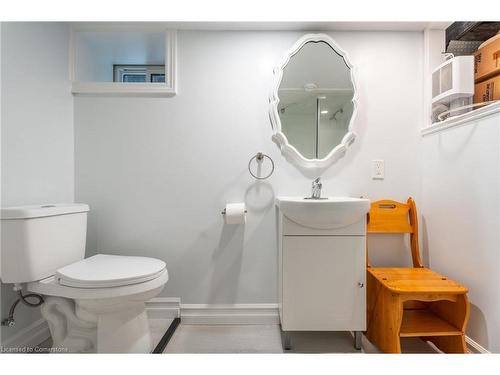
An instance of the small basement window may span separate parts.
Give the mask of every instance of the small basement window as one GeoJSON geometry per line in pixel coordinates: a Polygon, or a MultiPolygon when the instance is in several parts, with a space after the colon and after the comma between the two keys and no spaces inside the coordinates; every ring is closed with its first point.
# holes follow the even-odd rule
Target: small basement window
{"type": "Polygon", "coordinates": [[[71,42],[71,67],[70,72],[72,83],[72,92],[76,95],[159,96],[172,96],[176,94],[176,75],[175,71],[176,53],[176,32],[172,30],[165,30],[162,26],[143,28],[121,23],[107,23],[99,26],[94,25],[76,24],[72,27],[71,42]]]}
{"type": "Polygon", "coordinates": [[[154,83],[165,82],[165,69],[163,65],[118,65],[114,64],[113,67],[114,82],[120,82],[131,83],[138,82],[143,83],[147,82],[154,83]]]}

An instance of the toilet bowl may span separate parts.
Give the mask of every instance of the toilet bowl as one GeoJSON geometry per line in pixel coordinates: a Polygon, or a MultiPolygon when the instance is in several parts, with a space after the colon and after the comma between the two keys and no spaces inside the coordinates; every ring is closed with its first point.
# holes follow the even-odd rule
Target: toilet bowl
{"type": "Polygon", "coordinates": [[[44,296],[44,302],[41,306],[41,313],[48,323],[54,346],[63,351],[76,352],[119,353],[149,353],[153,348],[145,307],[147,301],[159,294],[168,280],[167,268],[162,260],[147,257],[98,254],[85,259],[85,252],[88,205],[71,203],[67,204],[52,204],[1,208],[1,246],[1,282],[17,284],[16,289],[25,286],[31,292],[44,296]]]}
{"type": "Polygon", "coordinates": [[[44,295],[45,302],[41,308],[42,316],[47,320],[53,341],[53,347],[61,348],[70,352],[126,353],[147,353],[152,351],[153,345],[144,303],[159,294],[168,280],[168,272],[164,262],[154,258],[108,255],[99,254],[60,268],[54,275],[39,281],[27,283],[28,291],[44,295]]]}

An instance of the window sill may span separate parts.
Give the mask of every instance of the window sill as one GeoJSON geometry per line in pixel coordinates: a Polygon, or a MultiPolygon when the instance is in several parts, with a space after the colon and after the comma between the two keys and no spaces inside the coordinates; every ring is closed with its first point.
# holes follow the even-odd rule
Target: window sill
{"type": "Polygon", "coordinates": [[[82,96],[105,96],[128,97],[170,97],[176,95],[176,89],[162,83],[130,83],[108,82],[73,82],[72,87],[72,91],[73,95],[82,96]]]}
{"type": "Polygon", "coordinates": [[[445,120],[441,122],[435,123],[425,128],[421,129],[421,135],[425,136],[436,133],[455,127],[466,125],[472,122],[480,119],[487,116],[492,115],[496,113],[500,113],[500,102],[496,102],[483,107],[461,115],[452,117],[445,120]]]}

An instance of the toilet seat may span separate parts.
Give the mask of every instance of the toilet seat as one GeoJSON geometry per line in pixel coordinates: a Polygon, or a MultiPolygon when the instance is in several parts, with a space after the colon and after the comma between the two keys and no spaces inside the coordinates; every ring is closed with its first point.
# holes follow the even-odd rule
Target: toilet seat
{"type": "Polygon", "coordinates": [[[117,287],[141,283],[157,278],[166,268],[165,262],[154,258],[131,256],[123,256],[99,254],[58,269],[55,275],[56,279],[60,285],[77,288],[92,288],[90,289],[117,287]]]}
{"type": "Polygon", "coordinates": [[[54,296],[67,298],[77,300],[100,300],[104,299],[125,297],[132,300],[139,298],[141,294],[150,292],[158,289],[161,290],[167,282],[169,278],[166,267],[156,278],[144,282],[121,286],[101,288],[79,288],[66,286],[59,283],[55,276],[51,276],[47,278],[38,281],[27,283],[27,289],[28,291],[48,296],[54,296]]]}
{"type": "Polygon", "coordinates": [[[157,259],[145,257],[123,256],[99,254],[58,269],[56,274],[44,279],[27,284],[27,289],[32,292],[38,293],[43,295],[56,296],[74,299],[102,299],[138,295],[158,288],[162,288],[168,280],[168,271],[164,262],[157,259]]]}

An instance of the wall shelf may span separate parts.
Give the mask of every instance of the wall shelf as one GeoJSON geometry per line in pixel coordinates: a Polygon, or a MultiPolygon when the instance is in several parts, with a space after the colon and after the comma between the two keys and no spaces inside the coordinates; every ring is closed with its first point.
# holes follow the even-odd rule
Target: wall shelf
{"type": "Polygon", "coordinates": [[[441,122],[435,123],[425,128],[421,129],[421,135],[425,136],[436,133],[455,127],[466,125],[473,122],[478,120],[484,117],[492,115],[496,113],[500,113],[500,101],[483,107],[461,115],[451,117],[441,122]]]}

